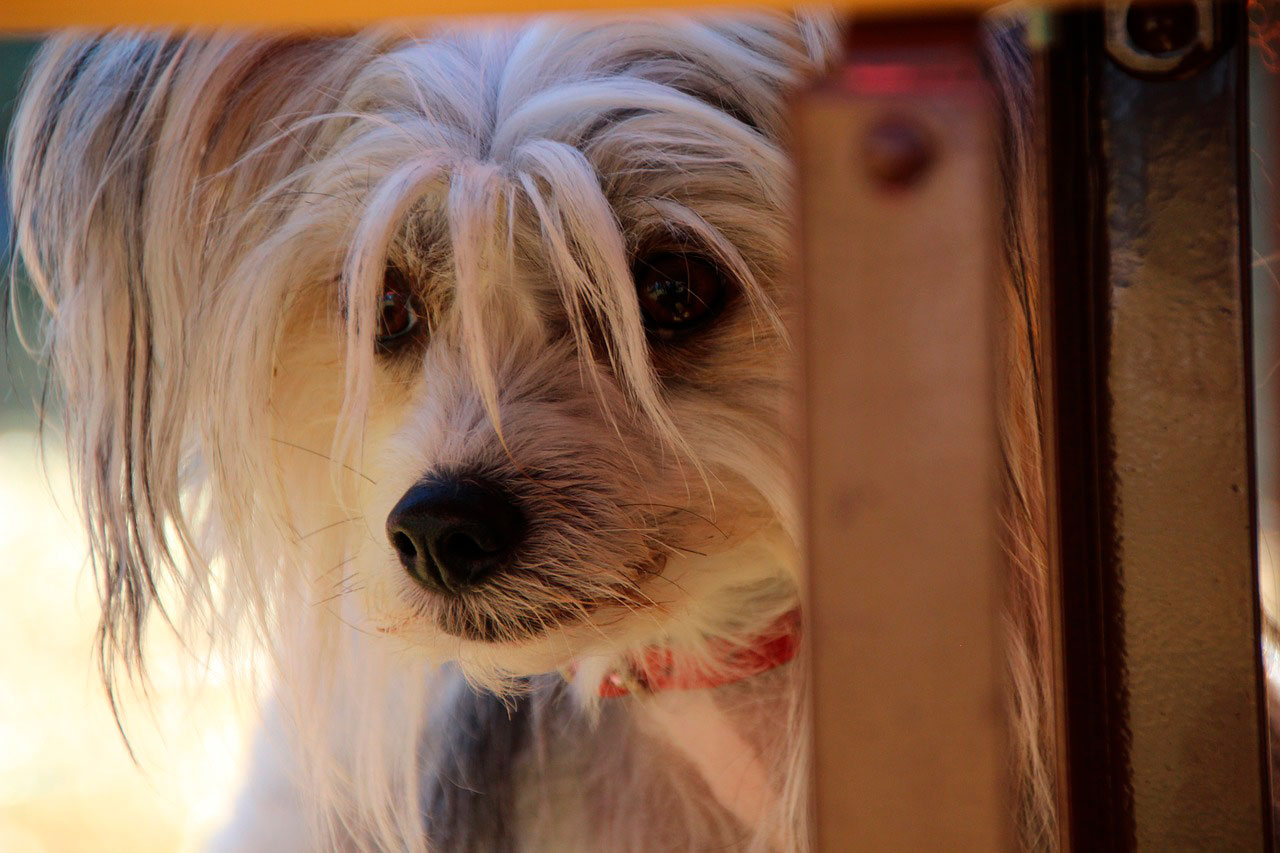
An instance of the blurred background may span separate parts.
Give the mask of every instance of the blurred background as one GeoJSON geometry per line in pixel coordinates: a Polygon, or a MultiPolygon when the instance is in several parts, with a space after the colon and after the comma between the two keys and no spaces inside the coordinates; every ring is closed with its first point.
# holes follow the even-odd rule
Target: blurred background
{"type": "MultiPolygon", "coordinates": [[[[34,402],[40,395],[41,375],[8,325],[0,368],[0,853],[40,853],[44,851],[170,851],[196,848],[226,819],[245,764],[245,747],[252,724],[252,702],[233,693],[227,674],[243,662],[217,662],[196,674],[173,639],[159,636],[150,656],[151,692],[147,700],[126,702],[123,718],[138,761],[131,760],[104,697],[92,655],[97,606],[55,419],[40,434],[34,402]]],[[[1274,602],[1276,563],[1271,559],[1277,523],[1274,438],[1280,434],[1280,397],[1276,393],[1280,361],[1276,354],[1277,305],[1280,288],[1274,179],[1280,159],[1276,149],[1280,100],[1275,73],[1259,55],[1253,76],[1254,128],[1255,365],[1258,388],[1259,481],[1264,595],[1274,602]]],[[[37,45],[31,41],[0,39],[0,139],[7,127],[22,73],[37,45]]],[[[0,172],[0,270],[6,267],[8,220],[0,172]]],[[[28,316],[36,309],[30,292],[18,287],[19,310],[28,316]]]]}
{"type": "MultiPolygon", "coordinates": [[[[172,851],[194,849],[227,818],[244,762],[252,705],[233,694],[222,662],[196,673],[176,643],[157,632],[150,661],[151,691],[147,701],[126,697],[123,718],[137,761],[131,760],[105,699],[92,652],[98,609],[55,417],[40,435],[34,406],[40,392],[40,375],[7,322],[0,376],[0,853],[50,853],[66,851],[172,851]]],[[[37,45],[32,41],[0,40],[0,139],[8,126],[21,76],[37,45]]],[[[0,189],[0,269],[7,268],[9,224],[4,190],[0,189]]],[[[18,287],[19,311],[29,317],[36,306],[28,289],[18,287]]]]}

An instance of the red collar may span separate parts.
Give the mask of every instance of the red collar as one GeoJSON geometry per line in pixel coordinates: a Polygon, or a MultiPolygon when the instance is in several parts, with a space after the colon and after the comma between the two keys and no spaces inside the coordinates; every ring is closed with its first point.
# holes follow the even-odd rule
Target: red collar
{"type": "Polygon", "coordinates": [[[612,698],[670,690],[687,690],[719,687],[765,672],[790,661],[798,654],[800,643],[800,613],[798,609],[785,613],[765,631],[744,646],[721,642],[712,648],[716,662],[713,667],[681,665],[671,648],[655,647],[646,650],[638,657],[630,660],[625,671],[612,670],[600,684],[599,697],[612,698]]]}

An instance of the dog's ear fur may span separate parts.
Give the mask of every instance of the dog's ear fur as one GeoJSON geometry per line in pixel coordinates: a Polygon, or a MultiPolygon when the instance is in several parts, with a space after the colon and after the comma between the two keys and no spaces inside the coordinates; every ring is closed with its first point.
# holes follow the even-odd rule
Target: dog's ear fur
{"type": "Polygon", "coordinates": [[[99,648],[104,677],[111,687],[117,659],[131,676],[141,670],[141,642],[147,615],[162,596],[198,608],[211,594],[180,497],[181,481],[198,457],[192,450],[194,425],[199,408],[215,405],[188,368],[207,331],[199,316],[207,270],[221,262],[217,252],[262,188],[286,175],[308,156],[308,128],[296,120],[319,112],[368,56],[350,38],[170,37],[116,32],[100,37],[64,36],[48,41],[30,72],[8,152],[15,237],[21,264],[47,308],[40,341],[69,413],[67,442],[85,516],[102,607],[99,648]]]}

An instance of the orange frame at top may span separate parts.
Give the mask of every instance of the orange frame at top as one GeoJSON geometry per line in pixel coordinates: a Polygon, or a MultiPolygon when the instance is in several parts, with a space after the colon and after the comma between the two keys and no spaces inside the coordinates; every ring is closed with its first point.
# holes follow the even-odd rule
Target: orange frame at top
{"type": "MultiPolygon", "coordinates": [[[[738,0],[643,0],[639,2],[611,2],[607,0],[453,0],[447,4],[436,0],[199,0],[5,0],[0,3],[0,33],[30,33],[65,27],[160,26],[167,27],[192,27],[223,26],[280,29],[347,29],[381,21],[445,16],[523,14],[560,11],[588,12],[764,8],[791,8],[796,4],[787,0],[758,0],[749,4],[738,0]]],[[[971,11],[997,6],[995,0],[834,0],[830,5],[844,12],[971,11]]]]}

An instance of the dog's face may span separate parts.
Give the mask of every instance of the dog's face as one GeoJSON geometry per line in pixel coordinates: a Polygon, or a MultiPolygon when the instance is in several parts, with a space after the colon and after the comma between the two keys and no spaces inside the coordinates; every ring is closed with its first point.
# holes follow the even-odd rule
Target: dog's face
{"type": "MultiPolygon", "coordinates": [[[[789,521],[784,422],[791,369],[786,336],[789,172],[781,138],[787,91],[819,64],[826,31],[789,19],[762,18],[714,24],[676,20],[541,24],[435,34],[420,41],[394,37],[284,46],[237,61],[233,45],[169,54],[164,110],[187,108],[188,141],[167,115],[148,127],[149,158],[138,168],[149,193],[186,193],[161,239],[150,207],[140,227],[163,246],[141,246],[158,310],[144,317],[161,372],[181,364],[183,375],[160,380],[176,400],[153,388],[184,449],[174,459],[204,471],[209,519],[232,563],[262,558],[266,549],[294,552],[306,598],[364,629],[482,668],[537,672],[680,625],[733,624],[744,597],[787,595],[789,521]],[[213,116],[199,99],[226,86],[213,116]],[[174,293],[155,296],[158,276],[170,276],[174,293]]],[[[59,329],[89,296],[53,293],[55,350],[73,331],[59,329]]],[[[72,402],[86,372],[62,365],[72,402]]],[[[56,283],[49,250],[27,247],[56,283]]],[[[151,108],[136,93],[120,110],[151,108]]],[[[129,314],[124,300],[95,310],[129,314]]],[[[134,411],[137,401],[93,404],[134,411]]]]}

